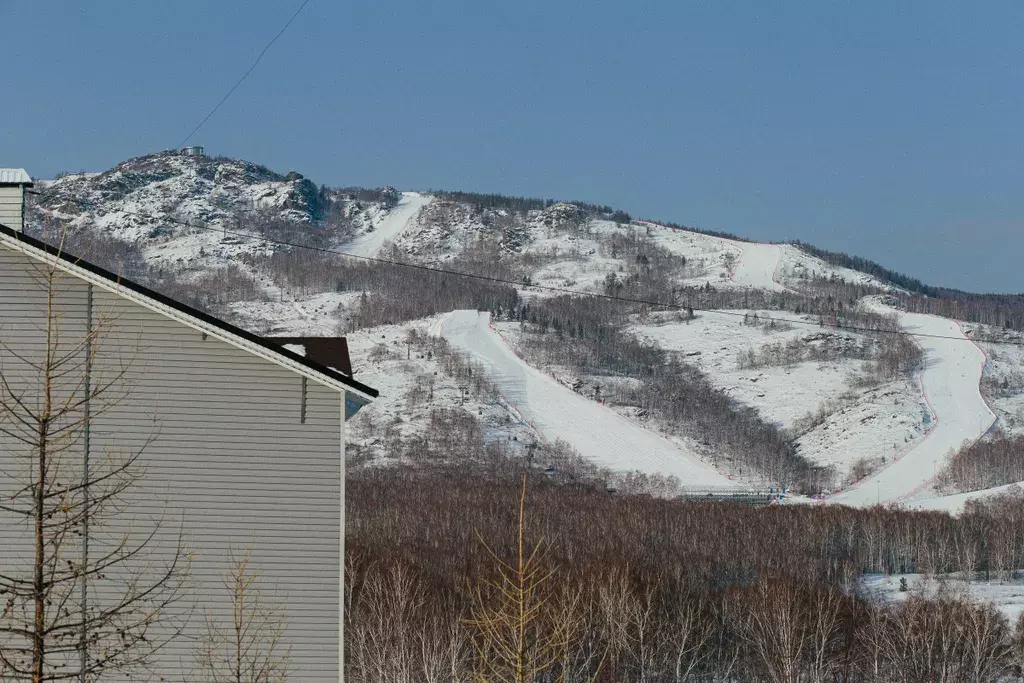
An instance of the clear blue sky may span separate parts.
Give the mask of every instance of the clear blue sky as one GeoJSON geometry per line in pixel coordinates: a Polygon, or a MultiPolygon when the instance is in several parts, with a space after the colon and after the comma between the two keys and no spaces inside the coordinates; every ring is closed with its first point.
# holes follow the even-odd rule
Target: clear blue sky
{"type": "MultiPolygon", "coordinates": [[[[462,189],[587,200],[619,206],[633,213],[763,239],[798,239],[868,257],[936,284],[988,291],[1024,291],[1024,2],[888,2],[882,0],[785,2],[670,1],[360,2],[313,0],[249,78],[195,139],[212,153],[247,158],[281,171],[298,170],[320,184],[462,189]]],[[[1,5],[3,106],[0,110],[0,165],[23,166],[39,178],[64,170],[103,170],[124,158],[176,145],[234,82],[299,4],[299,0],[133,2],[106,0],[96,3],[5,3],[1,5]]]]}

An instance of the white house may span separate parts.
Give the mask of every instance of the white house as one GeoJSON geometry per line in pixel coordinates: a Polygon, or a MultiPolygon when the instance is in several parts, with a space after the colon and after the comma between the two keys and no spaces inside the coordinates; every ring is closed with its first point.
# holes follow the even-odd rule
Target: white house
{"type": "MultiPolygon", "coordinates": [[[[62,341],[104,326],[90,361],[91,384],[116,380],[117,404],[90,414],[88,438],[72,443],[63,457],[94,462],[141,450],[142,474],[110,524],[85,535],[96,548],[120,534],[158,533],[154,563],[171,555],[181,539],[190,559],[180,599],[171,607],[182,630],[159,653],[149,668],[164,681],[202,680],[196,673],[196,651],[209,619],[231,618],[231,596],[224,586],[230,553],[250,552],[265,596],[284,612],[283,644],[290,649],[289,678],[296,681],[340,681],[344,532],[345,420],[378,393],[340,371],[176,302],[23,234],[19,225],[0,220],[0,377],[24,382],[7,352],[30,359],[46,352],[40,334],[51,304],[58,312],[62,341]],[[39,273],[50,268],[59,274],[59,285],[50,304],[39,273]]],[[[31,562],[33,537],[24,521],[6,515],[0,505],[0,573],[31,562]]],[[[10,443],[0,434],[0,502],[13,495],[19,466],[10,443]]],[[[70,596],[66,608],[74,613],[80,597],[70,596]]],[[[0,181],[27,179],[0,171],[0,181]]]]}

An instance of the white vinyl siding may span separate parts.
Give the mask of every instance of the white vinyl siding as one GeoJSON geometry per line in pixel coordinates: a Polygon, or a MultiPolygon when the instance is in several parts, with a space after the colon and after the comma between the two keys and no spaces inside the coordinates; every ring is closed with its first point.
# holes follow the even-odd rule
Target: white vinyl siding
{"type": "Polygon", "coordinates": [[[0,225],[4,225],[16,230],[22,230],[23,195],[23,188],[19,186],[0,186],[0,225]]]}
{"type": "MultiPolygon", "coordinates": [[[[157,671],[167,680],[198,679],[190,669],[207,616],[230,616],[230,598],[224,587],[229,546],[240,554],[250,547],[266,598],[284,606],[287,644],[291,649],[291,679],[301,681],[338,681],[341,475],[343,393],[306,380],[306,420],[300,421],[303,380],[297,373],[94,286],[93,320],[106,320],[108,327],[97,352],[93,386],[127,368],[123,382],[124,400],[92,420],[92,459],[142,449],[145,472],[127,500],[126,511],[97,534],[96,543],[102,545],[102,535],[149,529],[157,519],[162,520],[159,550],[150,556],[157,561],[173,549],[180,531],[192,558],[183,601],[176,607],[183,619],[191,614],[184,636],[163,651],[157,671]]],[[[40,353],[42,348],[39,330],[46,309],[33,273],[39,268],[28,256],[0,248],[0,341],[21,352],[40,353]]],[[[65,274],[59,299],[64,337],[85,329],[87,283],[65,274]]],[[[19,559],[29,539],[14,525],[0,523],[0,558],[6,568],[19,559]]],[[[5,447],[0,453],[0,473],[18,469],[5,447]]],[[[11,490],[9,481],[1,481],[0,496],[11,490]]]]}

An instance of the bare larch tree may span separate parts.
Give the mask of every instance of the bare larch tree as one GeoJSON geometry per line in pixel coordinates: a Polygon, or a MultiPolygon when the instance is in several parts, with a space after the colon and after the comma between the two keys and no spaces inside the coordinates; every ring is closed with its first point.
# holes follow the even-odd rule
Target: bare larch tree
{"type": "Polygon", "coordinates": [[[108,412],[125,403],[130,391],[130,360],[102,352],[103,343],[116,321],[94,309],[93,287],[62,272],[54,263],[36,265],[30,284],[19,295],[27,308],[10,316],[0,331],[0,520],[6,545],[0,567],[0,679],[16,681],[94,681],[116,672],[127,675],[151,665],[155,653],[180,632],[181,610],[175,618],[169,608],[179,597],[187,563],[180,532],[162,528],[162,520],[133,509],[132,488],[143,474],[142,457],[155,432],[125,452],[110,446],[117,436],[98,424],[108,412]]]}
{"type": "Polygon", "coordinates": [[[199,665],[206,683],[283,683],[287,680],[290,651],[284,641],[285,622],[281,607],[263,594],[258,572],[250,566],[252,554],[251,548],[238,556],[229,552],[229,568],[223,586],[231,597],[231,612],[228,619],[212,610],[207,616],[207,628],[197,654],[199,665]]]}

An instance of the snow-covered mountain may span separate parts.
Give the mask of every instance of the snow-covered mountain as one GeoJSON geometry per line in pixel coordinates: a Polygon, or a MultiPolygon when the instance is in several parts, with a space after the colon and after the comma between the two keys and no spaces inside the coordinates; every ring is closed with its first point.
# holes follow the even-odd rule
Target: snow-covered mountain
{"type": "Polygon", "coordinates": [[[316,185],[295,172],[283,175],[249,162],[202,156],[184,156],[169,151],[128,160],[105,172],[69,174],[45,183],[37,207],[43,217],[67,221],[73,227],[86,226],[118,231],[126,239],[142,239],[153,229],[153,220],[142,216],[164,216],[204,222],[219,227],[242,212],[259,208],[272,210],[286,218],[298,221],[311,221],[322,217],[325,207],[316,185]]]}
{"type": "Polygon", "coordinates": [[[934,497],[929,484],[948,451],[988,433],[995,420],[1004,431],[1024,430],[1024,355],[986,349],[998,362],[989,362],[949,319],[899,312],[888,295],[901,291],[887,280],[826,261],[790,244],[758,244],[641,220],[602,206],[485,195],[320,187],[296,172],[280,174],[250,162],[165,152],[130,159],[103,173],[69,174],[41,184],[41,192],[29,208],[29,230],[49,235],[66,228],[72,249],[262,334],[348,335],[359,379],[382,390],[382,398],[360,414],[352,429],[363,458],[408,458],[460,415],[479,428],[481,441],[524,451],[573,452],[611,478],[635,469],[667,486],[763,486],[799,476],[805,486],[842,490],[836,498],[858,504],[934,497]],[[626,319],[612,309],[564,308],[558,289],[672,303],[672,310],[632,306],[626,319]],[[515,287],[346,258],[337,254],[437,266],[520,284],[515,287]],[[697,419],[690,403],[698,400],[713,418],[697,419]],[[669,374],[680,379],[657,394],[651,390],[669,374]],[[855,327],[882,325],[886,332],[862,332],[855,327]],[[614,351],[602,355],[602,334],[614,351]],[[768,441],[771,457],[758,455],[768,441]]]}

